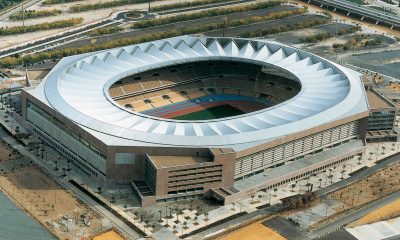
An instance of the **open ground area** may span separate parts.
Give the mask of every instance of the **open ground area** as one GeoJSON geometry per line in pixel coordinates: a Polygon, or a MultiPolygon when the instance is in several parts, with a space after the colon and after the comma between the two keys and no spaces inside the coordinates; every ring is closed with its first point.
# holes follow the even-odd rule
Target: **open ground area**
{"type": "Polygon", "coordinates": [[[286,240],[286,238],[285,238],[266,226],[261,223],[254,223],[247,226],[233,232],[217,239],[222,240],[235,240],[239,239],[258,240],[286,240]]]}
{"type": "Polygon", "coordinates": [[[348,227],[353,227],[361,225],[374,223],[380,221],[388,220],[400,216],[400,199],[389,204],[374,211],[369,213],[356,221],[348,225],[348,227]]]}
{"type": "Polygon", "coordinates": [[[102,230],[102,217],[95,213],[88,207],[82,203],[68,191],[63,189],[52,180],[45,174],[34,166],[19,166],[14,171],[3,174],[0,178],[2,188],[15,202],[47,228],[55,235],[62,239],[71,239],[75,236],[89,236],[102,230]]]}
{"type": "MultiPolygon", "coordinates": [[[[296,211],[285,214],[289,218],[291,218],[298,222],[304,228],[310,227],[313,229],[317,229],[339,218],[342,214],[362,206],[389,194],[398,191],[400,188],[399,184],[400,176],[398,172],[400,169],[400,163],[381,170],[371,175],[366,178],[330,193],[318,201],[312,203],[305,209],[298,212],[296,211]]],[[[380,214],[373,214],[365,219],[377,218],[379,218],[380,214]]],[[[391,208],[394,212],[387,212],[386,215],[395,214],[396,212],[395,208],[391,208]]],[[[377,212],[385,216],[385,209],[377,212]]],[[[363,222],[368,220],[360,220],[363,222]]]]}

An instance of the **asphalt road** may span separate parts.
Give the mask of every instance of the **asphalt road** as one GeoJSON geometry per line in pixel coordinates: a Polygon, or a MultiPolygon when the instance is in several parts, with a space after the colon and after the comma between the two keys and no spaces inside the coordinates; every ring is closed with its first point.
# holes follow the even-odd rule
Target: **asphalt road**
{"type": "Polygon", "coordinates": [[[371,19],[380,23],[384,23],[390,26],[392,26],[398,29],[400,28],[400,17],[395,15],[383,12],[379,10],[352,3],[347,0],[311,0],[313,1],[305,0],[312,4],[320,6],[324,8],[328,5],[331,9],[329,10],[341,10],[347,13],[351,13],[350,16],[356,15],[367,18],[371,19]]]}

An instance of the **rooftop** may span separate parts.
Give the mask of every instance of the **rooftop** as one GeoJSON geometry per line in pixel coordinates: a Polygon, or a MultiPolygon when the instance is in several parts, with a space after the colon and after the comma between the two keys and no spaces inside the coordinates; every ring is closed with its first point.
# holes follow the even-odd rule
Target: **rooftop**
{"type": "Polygon", "coordinates": [[[250,147],[275,140],[283,136],[301,132],[329,122],[356,115],[361,118],[368,115],[368,107],[364,89],[360,80],[361,74],[312,54],[277,42],[257,39],[209,38],[205,37],[181,36],[112,49],[72,56],[63,58],[57,64],[36,88],[25,91],[30,95],[87,131],[108,145],[139,146],[230,148],[237,152],[250,147]],[[213,60],[220,61],[225,60],[263,65],[265,63],[272,69],[285,72],[290,71],[300,79],[303,94],[299,94],[281,104],[249,114],[221,119],[192,121],[162,119],[122,109],[114,103],[108,92],[109,87],[121,78],[149,70],[182,63],[213,60]]]}
{"type": "Polygon", "coordinates": [[[150,160],[154,163],[157,168],[169,167],[185,165],[190,165],[203,163],[207,162],[211,162],[211,158],[201,157],[181,156],[148,156],[150,160]]]}
{"type": "Polygon", "coordinates": [[[41,80],[52,70],[50,69],[43,68],[39,69],[28,69],[27,71],[27,75],[29,80],[41,80]]]}
{"type": "Polygon", "coordinates": [[[210,150],[212,151],[214,155],[224,154],[233,153],[234,153],[234,150],[230,148],[211,148],[210,150]]]}
{"type": "Polygon", "coordinates": [[[372,109],[391,108],[396,107],[393,104],[378,93],[373,90],[366,90],[366,92],[370,108],[372,109]]]}

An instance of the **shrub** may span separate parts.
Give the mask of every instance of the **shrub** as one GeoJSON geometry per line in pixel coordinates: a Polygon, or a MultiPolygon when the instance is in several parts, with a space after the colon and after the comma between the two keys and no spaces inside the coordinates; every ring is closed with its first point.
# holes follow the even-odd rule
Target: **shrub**
{"type": "Polygon", "coordinates": [[[267,1],[269,2],[264,2],[253,4],[242,6],[238,6],[227,8],[219,9],[215,9],[204,11],[186,14],[182,14],[175,16],[168,17],[138,22],[133,25],[133,28],[147,28],[162,25],[178,22],[191,20],[203,18],[208,17],[219,16],[239,12],[249,11],[254,10],[268,8],[278,6],[283,2],[281,1],[267,1]]]}
{"type": "Polygon", "coordinates": [[[81,24],[83,20],[83,18],[73,18],[66,20],[62,20],[51,22],[25,26],[19,26],[4,28],[0,28],[0,36],[16,34],[28,32],[32,32],[51,29],[68,27],[76,25],[81,24]]]}
{"type": "Polygon", "coordinates": [[[88,35],[92,37],[94,37],[104,35],[112,34],[120,32],[123,30],[122,28],[117,26],[112,26],[114,27],[106,27],[95,29],[93,30],[88,32],[88,35]]]}
{"type": "Polygon", "coordinates": [[[45,5],[50,5],[55,4],[66,3],[73,2],[84,1],[82,0],[44,0],[43,3],[45,5]]]}
{"type": "Polygon", "coordinates": [[[38,11],[34,11],[28,10],[30,11],[19,12],[15,14],[10,17],[11,20],[22,20],[23,18],[26,19],[38,18],[50,16],[54,16],[59,14],[62,12],[59,10],[48,10],[38,11]]]}
{"type": "Polygon", "coordinates": [[[309,36],[304,37],[300,38],[300,42],[305,42],[314,43],[328,39],[332,37],[332,35],[328,32],[324,32],[326,33],[320,33],[309,36]]]}
{"type": "Polygon", "coordinates": [[[272,34],[276,34],[278,33],[296,30],[307,28],[319,25],[328,23],[330,19],[324,18],[322,19],[316,19],[297,23],[293,24],[283,25],[270,28],[256,31],[252,32],[246,32],[240,35],[240,37],[249,38],[256,37],[260,37],[272,34]]]}
{"type": "Polygon", "coordinates": [[[168,4],[152,7],[151,6],[151,11],[164,11],[174,9],[186,8],[203,5],[220,3],[230,1],[228,0],[198,0],[200,1],[186,2],[180,2],[172,4],[168,4]]]}
{"type": "Polygon", "coordinates": [[[94,10],[100,9],[113,7],[127,5],[125,4],[144,3],[150,1],[148,0],[116,0],[118,1],[113,1],[100,3],[90,4],[84,4],[73,6],[70,9],[70,11],[75,12],[80,12],[94,10]]]}

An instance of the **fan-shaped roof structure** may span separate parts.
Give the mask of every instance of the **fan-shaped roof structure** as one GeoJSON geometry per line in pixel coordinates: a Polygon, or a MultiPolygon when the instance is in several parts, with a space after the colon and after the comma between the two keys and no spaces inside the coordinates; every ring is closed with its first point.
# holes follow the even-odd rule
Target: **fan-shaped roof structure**
{"type": "Polygon", "coordinates": [[[170,146],[215,147],[232,147],[269,141],[281,136],[298,132],[332,121],[359,113],[368,111],[368,105],[359,74],[349,69],[307,52],[277,42],[263,40],[182,36],[177,37],[64,58],[46,77],[38,87],[30,93],[66,117],[94,134],[98,133],[101,137],[127,145],[135,143],[170,146]],[[130,75],[166,66],[206,60],[220,60],[252,63],[289,74],[301,84],[301,90],[295,97],[272,107],[242,115],[226,118],[203,121],[188,121],[156,118],[131,111],[120,106],[113,101],[108,92],[109,87],[117,81],[130,75]]]}

